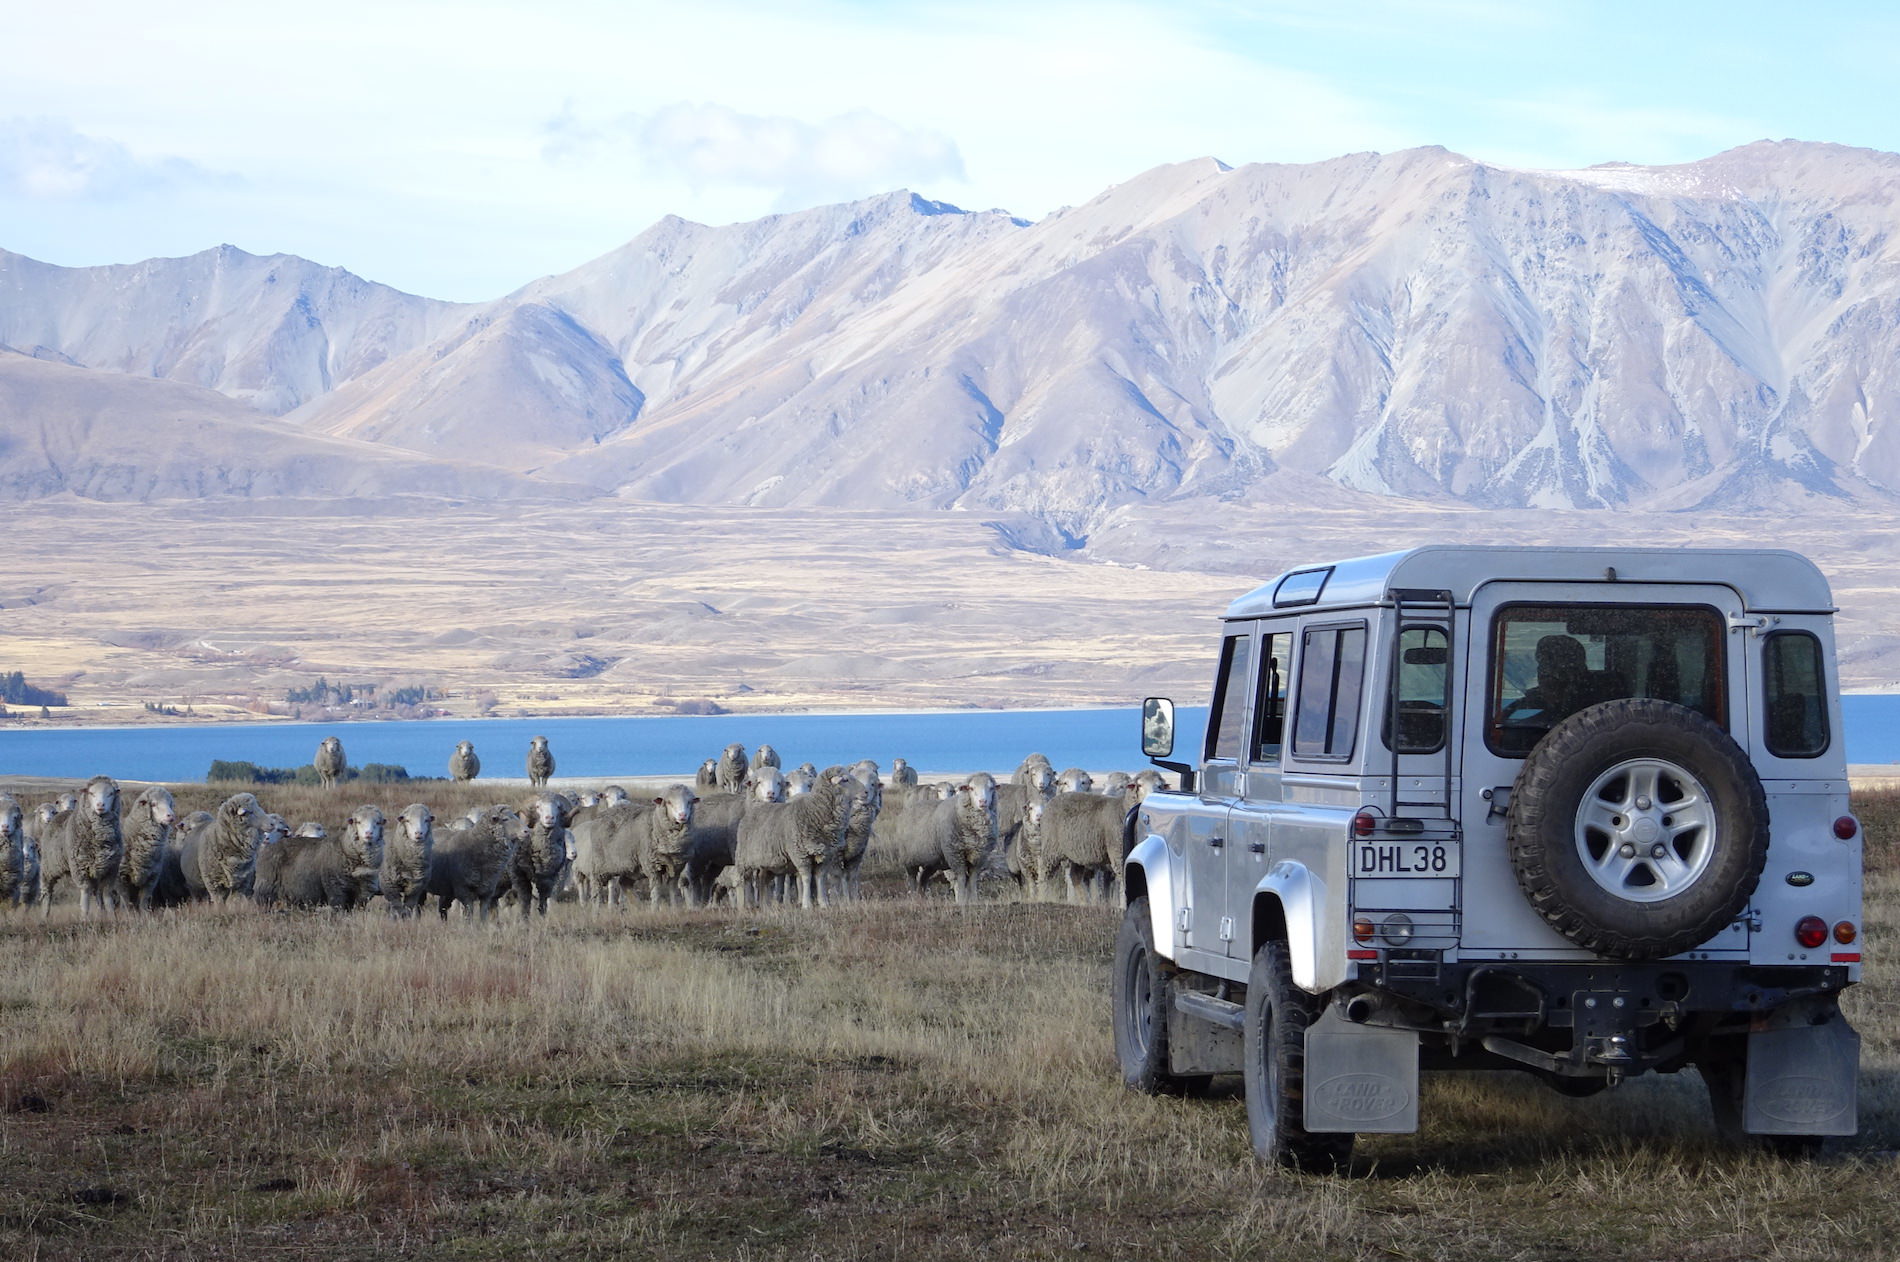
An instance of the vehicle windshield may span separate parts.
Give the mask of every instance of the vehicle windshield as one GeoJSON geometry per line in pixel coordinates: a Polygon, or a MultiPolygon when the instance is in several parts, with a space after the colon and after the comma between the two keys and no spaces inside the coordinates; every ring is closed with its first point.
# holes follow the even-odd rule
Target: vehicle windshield
{"type": "Polygon", "coordinates": [[[1717,611],[1704,606],[1637,606],[1517,605],[1500,610],[1494,623],[1487,704],[1486,742],[1494,753],[1521,757],[1550,729],[1584,707],[1619,698],[1654,698],[1681,704],[1726,727],[1722,620],[1717,611]]]}

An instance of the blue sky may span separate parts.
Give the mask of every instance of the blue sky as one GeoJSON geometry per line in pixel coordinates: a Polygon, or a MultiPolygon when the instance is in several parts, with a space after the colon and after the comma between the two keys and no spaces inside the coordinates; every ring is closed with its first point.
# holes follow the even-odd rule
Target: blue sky
{"type": "Polygon", "coordinates": [[[1211,153],[1231,163],[1312,161],[1349,151],[1440,144],[1486,161],[1529,168],[1690,161],[1754,139],[1796,137],[1900,151],[1900,4],[1508,3],[1497,0],[1185,0],[1175,3],[962,0],[952,3],[557,0],[338,0],[296,8],[236,0],[78,0],[29,8],[17,0],[0,11],[9,46],[0,80],[0,247],[70,266],[188,253],[227,241],[258,253],[293,252],[431,297],[486,299],[614,248],[667,212],[717,224],[906,186],[938,199],[1037,217],[1158,164],[1211,153]]]}

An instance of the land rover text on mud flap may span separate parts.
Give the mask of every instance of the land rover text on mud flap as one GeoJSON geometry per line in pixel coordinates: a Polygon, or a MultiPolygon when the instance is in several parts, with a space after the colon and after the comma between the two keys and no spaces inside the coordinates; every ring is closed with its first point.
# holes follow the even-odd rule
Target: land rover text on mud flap
{"type": "Polygon", "coordinates": [[[1430,547],[1290,571],[1227,609],[1204,743],[1195,758],[1173,763],[1173,704],[1153,698],[1143,708],[1143,751],[1181,776],[1181,790],[1150,795],[1128,818],[1124,910],[1113,972],[1114,1040],[1126,1083],[1145,1092],[1193,1087],[1214,1073],[1243,1073],[1251,1139],[1261,1158],[1308,1170],[1341,1166],[1357,1133],[1416,1131],[1420,1069],[1524,1069],[1569,1095],[1590,1094],[1633,1074],[1698,1069],[1721,1127],[1796,1153],[1855,1130],[1859,1039],[1839,1011],[1838,995],[1860,976],[1861,840],[1848,806],[1828,586],[1813,565],[1786,551],[1430,547]]]}

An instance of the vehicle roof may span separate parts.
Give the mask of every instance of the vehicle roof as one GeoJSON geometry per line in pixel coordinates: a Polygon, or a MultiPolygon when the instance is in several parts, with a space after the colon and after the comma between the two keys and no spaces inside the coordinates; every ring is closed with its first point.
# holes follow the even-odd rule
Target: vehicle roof
{"type": "Polygon", "coordinates": [[[1393,589],[1449,590],[1456,604],[1468,604],[1477,588],[1494,581],[1602,582],[1613,567],[1618,583],[1712,583],[1730,586],[1741,596],[1744,608],[1785,612],[1832,613],[1834,608],[1826,579],[1812,562],[1796,552],[1775,549],[1581,548],[1433,544],[1396,552],[1295,568],[1233,601],[1223,617],[1244,619],[1316,609],[1377,604],[1393,589]],[[1274,605],[1274,595],[1280,583],[1289,576],[1328,567],[1333,570],[1315,602],[1292,607],[1274,605]]]}

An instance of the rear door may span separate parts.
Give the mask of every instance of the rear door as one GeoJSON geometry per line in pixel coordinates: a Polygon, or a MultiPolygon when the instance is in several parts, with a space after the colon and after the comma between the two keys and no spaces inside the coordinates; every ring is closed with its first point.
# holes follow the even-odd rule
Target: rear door
{"type": "MultiPolygon", "coordinates": [[[[1621,697],[1653,697],[1676,702],[1705,714],[1747,745],[1740,638],[1732,629],[1744,611],[1734,590],[1717,585],[1511,582],[1484,585],[1473,596],[1465,664],[1465,725],[1459,793],[1464,832],[1462,958],[1587,958],[1588,954],[1558,934],[1528,905],[1508,856],[1505,813],[1526,755],[1549,729],[1582,707],[1621,697]]],[[[1738,922],[1709,945],[1718,950],[1747,950],[1746,927],[1738,922]]]]}

